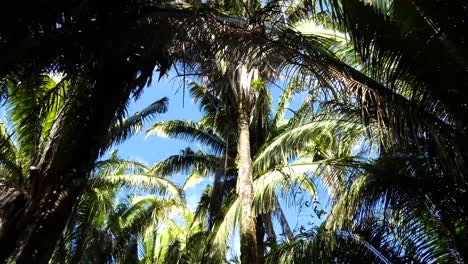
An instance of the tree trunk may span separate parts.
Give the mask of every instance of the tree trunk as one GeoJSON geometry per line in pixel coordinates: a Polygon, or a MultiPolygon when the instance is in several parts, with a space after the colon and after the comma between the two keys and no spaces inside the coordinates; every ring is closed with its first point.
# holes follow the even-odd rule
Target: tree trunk
{"type": "Polygon", "coordinates": [[[265,244],[264,239],[265,235],[264,220],[264,216],[266,215],[260,215],[256,217],[256,233],[257,251],[256,258],[257,264],[264,264],[265,262],[265,256],[264,258],[265,250],[265,244]]]}
{"type": "Polygon", "coordinates": [[[44,199],[40,209],[38,211],[44,213],[38,214],[36,212],[34,221],[24,242],[24,245],[16,259],[16,263],[48,263],[65,226],[70,215],[77,196],[75,191],[68,192],[61,192],[61,195],[58,195],[59,192],[49,194],[44,199]]]}
{"type": "Polygon", "coordinates": [[[290,228],[289,224],[287,220],[281,207],[280,206],[277,212],[280,222],[282,229],[283,234],[289,241],[293,239],[294,235],[290,228]]]}
{"type": "Polygon", "coordinates": [[[224,168],[218,168],[216,172],[210,199],[208,211],[209,211],[208,227],[210,231],[214,225],[216,221],[216,219],[219,214],[220,213],[223,200],[223,183],[221,179],[224,175],[224,168]]]}
{"type": "MultiPolygon", "coordinates": [[[[21,249],[16,258],[16,263],[48,263],[56,245],[71,214],[75,204],[82,193],[89,174],[92,170],[100,152],[104,150],[108,143],[106,141],[110,125],[123,109],[123,103],[127,101],[131,92],[131,86],[124,82],[130,78],[131,70],[116,62],[113,67],[103,67],[104,70],[97,75],[95,84],[91,86],[80,86],[65,113],[64,118],[54,124],[49,143],[36,161],[37,168],[30,171],[31,187],[31,197],[17,224],[17,229],[23,226],[18,236],[21,249]],[[60,124],[63,120],[67,125],[60,124]]],[[[16,242],[2,239],[0,244],[16,242]]]]}
{"type": "Polygon", "coordinates": [[[20,191],[8,187],[0,183],[0,241],[5,241],[5,243],[2,243],[0,254],[0,263],[5,263],[7,259],[12,253],[15,250],[21,229],[17,229],[19,221],[24,211],[25,206],[27,202],[27,198],[25,194],[20,191]]]}
{"type": "Polygon", "coordinates": [[[241,262],[244,264],[256,264],[256,226],[252,208],[254,195],[253,186],[252,171],[253,171],[250,147],[249,116],[246,110],[241,107],[240,112],[238,125],[239,129],[238,153],[239,157],[238,162],[238,173],[237,190],[240,200],[241,211],[240,238],[241,262]]]}

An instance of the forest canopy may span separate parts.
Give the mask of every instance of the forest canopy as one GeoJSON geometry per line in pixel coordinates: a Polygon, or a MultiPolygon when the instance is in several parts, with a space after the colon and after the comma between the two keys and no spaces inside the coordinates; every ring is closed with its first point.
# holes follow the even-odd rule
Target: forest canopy
{"type": "Polygon", "coordinates": [[[468,260],[468,148],[468,51],[464,42],[468,34],[468,2],[460,0],[375,0],[255,1],[85,0],[70,1],[46,0],[33,2],[19,1],[1,3],[0,30],[0,99],[2,115],[0,129],[0,263],[398,263],[463,263],[468,260]],[[159,118],[181,106],[169,104],[170,98],[152,98],[152,103],[137,112],[129,112],[129,105],[169,72],[180,80],[182,93],[199,107],[202,117],[194,122],[182,117],[163,121],[159,118]],[[118,146],[137,133],[181,140],[189,145],[153,165],[119,156],[118,146]],[[305,220],[315,224],[292,228],[289,208],[312,210],[305,220]],[[204,180],[197,205],[190,204],[185,197],[188,189],[204,180]],[[235,249],[229,241],[238,235],[241,249],[235,249]],[[182,183],[173,180],[183,176],[182,183]]]}

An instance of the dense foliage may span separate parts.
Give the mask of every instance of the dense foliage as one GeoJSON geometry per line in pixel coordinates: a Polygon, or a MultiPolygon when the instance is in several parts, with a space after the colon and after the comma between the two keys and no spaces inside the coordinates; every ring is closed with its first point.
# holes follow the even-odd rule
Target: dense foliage
{"type": "Polygon", "coordinates": [[[464,1],[413,0],[219,1],[173,1],[131,0],[103,1],[61,1],[48,0],[29,3],[21,1],[0,4],[4,13],[0,18],[0,95],[5,115],[0,134],[0,263],[272,263],[463,263],[468,260],[468,164],[468,51],[464,42],[468,34],[468,4],[464,1]],[[137,98],[155,75],[164,76],[171,67],[182,77],[185,91],[186,76],[194,76],[196,81],[190,84],[190,93],[204,115],[200,121],[173,120],[154,123],[146,133],[196,142],[202,149],[188,148],[152,166],[122,159],[109,150],[141,130],[144,123],[168,110],[166,97],[128,117],[126,109],[131,98],[137,98]],[[292,230],[284,205],[296,208],[309,206],[321,221],[313,227],[292,230]],[[195,211],[190,210],[183,193],[200,181],[208,182],[195,211]],[[228,241],[237,232],[240,237],[240,258],[228,241]],[[182,187],[172,182],[170,177],[181,173],[187,177],[182,187]],[[284,91],[279,98],[272,98],[271,91],[277,85],[284,91]],[[296,108],[290,105],[298,98],[302,99],[296,108]]]}

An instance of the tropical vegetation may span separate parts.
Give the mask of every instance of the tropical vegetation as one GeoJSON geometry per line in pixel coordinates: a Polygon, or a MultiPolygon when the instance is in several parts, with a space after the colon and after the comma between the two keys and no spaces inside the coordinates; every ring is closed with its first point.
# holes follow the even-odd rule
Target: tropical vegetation
{"type": "Polygon", "coordinates": [[[468,32],[468,3],[464,1],[415,0],[213,1],[155,1],[151,0],[59,1],[46,0],[33,3],[18,1],[0,4],[4,14],[0,18],[0,95],[2,115],[0,131],[0,263],[370,263],[463,263],[468,261],[468,179],[468,88],[468,52],[465,43],[468,32]],[[127,112],[130,102],[139,98],[154,79],[169,74],[180,77],[184,94],[187,87],[204,117],[193,122],[182,118],[153,123],[156,116],[169,110],[167,97],[129,116],[127,112]],[[145,128],[148,143],[160,136],[186,140],[190,146],[153,165],[119,157],[114,148],[145,128]],[[293,214],[305,207],[313,214],[304,217],[313,224],[294,228],[293,214]],[[198,188],[199,204],[187,202],[185,193],[198,188]],[[229,241],[239,238],[239,248],[229,241]]]}

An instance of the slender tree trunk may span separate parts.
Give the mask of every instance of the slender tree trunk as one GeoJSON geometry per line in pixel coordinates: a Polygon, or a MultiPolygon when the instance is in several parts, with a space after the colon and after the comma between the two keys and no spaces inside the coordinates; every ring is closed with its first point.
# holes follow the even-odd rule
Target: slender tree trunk
{"type": "Polygon", "coordinates": [[[209,208],[209,215],[208,228],[211,230],[215,223],[216,218],[220,212],[221,210],[221,205],[223,201],[223,183],[221,179],[224,175],[224,168],[218,168],[215,174],[215,178],[214,180],[213,187],[210,199],[209,208]]]}
{"type": "Polygon", "coordinates": [[[272,218],[272,213],[271,211],[267,214],[265,214],[263,215],[265,227],[265,232],[268,237],[268,241],[271,243],[272,241],[276,241],[276,234],[274,230],[272,218]]]}
{"type": "Polygon", "coordinates": [[[286,218],[282,209],[283,208],[279,208],[277,213],[279,218],[283,233],[283,234],[288,240],[292,240],[294,236],[293,232],[291,230],[288,222],[286,218]]]}
{"type": "Polygon", "coordinates": [[[252,171],[253,171],[250,147],[249,116],[246,110],[241,105],[238,125],[239,129],[238,156],[239,155],[238,165],[239,169],[238,173],[237,190],[240,199],[241,211],[241,226],[240,230],[241,262],[244,264],[256,264],[256,226],[252,208],[254,195],[253,186],[252,171]]]}
{"type": "Polygon", "coordinates": [[[265,262],[264,254],[265,252],[265,244],[264,239],[265,235],[264,220],[264,216],[266,215],[260,215],[256,217],[256,229],[257,255],[256,253],[257,259],[257,264],[264,264],[265,262]]]}

